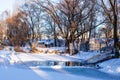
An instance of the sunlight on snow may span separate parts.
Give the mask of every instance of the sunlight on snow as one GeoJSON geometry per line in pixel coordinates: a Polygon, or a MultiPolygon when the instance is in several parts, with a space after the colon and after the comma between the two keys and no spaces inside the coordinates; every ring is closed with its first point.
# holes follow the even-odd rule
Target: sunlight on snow
{"type": "Polygon", "coordinates": [[[120,68],[119,66],[116,70],[119,74],[120,72],[120,68]]]}
{"type": "Polygon", "coordinates": [[[48,77],[47,73],[46,73],[43,71],[39,69],[32,69],[31,67],[32,71],[33,71],[38,75],[44,79],[48,79],[48,77]]]}

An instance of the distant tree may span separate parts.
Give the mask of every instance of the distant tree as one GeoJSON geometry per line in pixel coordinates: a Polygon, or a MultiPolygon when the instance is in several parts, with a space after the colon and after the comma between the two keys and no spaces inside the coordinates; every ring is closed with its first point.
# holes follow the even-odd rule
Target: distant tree
{"type": "Polygon", "coordinates": [[[99,32],[101,34],[101,36],[103,36],[103,38],[105,38],[105,43],[107,47],[109,46],[108,43],[109,43],[109,39],[111,38],[112,33],[111,31],[113,28],[109,26],[109,27],[106,25],[100,28],[99,28],[99,32]],[[104,36],[103,36],[104,35],[104,36]]]}
{"type": "Polygon", "coordinates": [[[26,13],[19,11],[18,11],[13,14],[15,15],[11,15],[13,16],[7,18],[6,20],[7,28],[8,26],[7,35],[10,45],[15,46],[20,46],[24,44],[24,43],[28,41],[29,37],[29,28],[27,23],[26,22],[26,13]]]}
{"type": "Polygon", "coordinates": [[[6,32],[7,32],[6,19],[9,15],[9,12],[7,11],[3,11],[1,15],[0,13],[0,42],[3,44],[5,44],[5,40],[7,37],[6,32]]]}
{"type": "Polygon", "coordinates": [[[41,27],[41,11],[42,11],[40,7],[36,5],[33,1],[27,0],[29,1],[25,1],[27,2],[23,4],[20,9],[27,14],[27,21],[29,25],[30,31],[30,33],[32,41],[35,39],[41,38],[41,31],[40,33],[41,27]]]}
{"type": "Polygon", "coordinates": [[[51,15],[45,14],[43,19],[44,19],[45,24],[44,22],[45,27],[45,31],[44,29],[45,35],[46,33],[49,37],[50,35],[53,36],[54,40],[54,46],[57,46],[57,40],[59,35],[56,34],[60,32],[57,31],[57,26],[54,21],[50,16],[51,15]]]}
{"type": "Polygon", "coordinates": [[[118,17],[120,14],[118,11],[118,0],[107,0],[107,2],[105,3],[106,0],[101,0],[101,5],[104,11],[105,15],[109,21],[112,25],[114,30],[113,29],[114,37],[114,49],[115,57],[118,58],[119,57],[119,53],[118,42],[118,33],[117,35],[118,31],[118,17]]]}
{"type": "Polygon", "coordinates": [[[2,21],[0,21],[0,44],[3,39],[3,35],[4,33],[3,32],[2,21]]]}

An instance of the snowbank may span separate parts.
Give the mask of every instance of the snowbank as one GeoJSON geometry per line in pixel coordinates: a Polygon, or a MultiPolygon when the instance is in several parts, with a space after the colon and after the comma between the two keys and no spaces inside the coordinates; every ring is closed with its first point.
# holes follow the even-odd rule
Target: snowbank
{"type": "Polygon", "coordinates": [[[120,74],[120,59],[113,59],[109,60],[99,64],[102,68],[101,70],[100,68],[101,71],[113,74],[120,74]]]}
{"type": "Polygon", "coordinates": [[[101,54],[99,52],[95,51],[90,52],[86,52],[80,51],[79,53],[73,56],[72,57],[80,59],[86,60],[98,54],[101,54]]]}

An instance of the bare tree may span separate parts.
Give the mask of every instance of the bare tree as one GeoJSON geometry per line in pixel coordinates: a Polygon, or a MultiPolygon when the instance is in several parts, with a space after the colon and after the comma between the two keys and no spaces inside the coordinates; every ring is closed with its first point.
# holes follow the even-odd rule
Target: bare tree
{"type": "Polygon", "coordinates": [[[81,35],[85,34],[89,31],[91,31],[91,30],[96,28],[96,27],[102,23],[102,22],[98,24],[95,23],[96,21],[95,17],[96,18],[98,18],[94,15],[97,13],[93,11],[97,10],[94,8],[95,2],[94,0],[89,0],[91,1],[86,0],[82,1],[84,0],[62,0],[55,5],[55,4],[48,0],[44,2],[42,2],[39,0],[35,0],[36,4],[37,4],[42,7],[47,14],[50,15],[53,20],[56,24],[58,28],[60,34],[65,40],[67,48],[68,46],[68,50],[72,56],[73,53],[77,53],[74,51],[78,51],[75,48],[74,44],[76,39],[78,39],[81,35]],[[88,26],[87,23],[90,21],[88,20],[91,20],[91,22],[88,26]],[[94,27],[93,25],[94,24],[94,27]]]}
{"type": "Polygon", "coordinates": [[[57,30],[57,26],[51,17],[52,16],[50,16],[47,14],[45,14],[43,19],[45,23],[44,22],[45,28],[44,32],[49,36],[51,36],[49,35],[53,36],[54,40],[54,46],[57,46],[57,38],[58,40],[57,35],[58,37],[57,33],[59,33],[57,30]]]}
{"type": "Polygon", "coordinates": [[[24,44],[24,43],[28,41],[29,32],[29,28],[27,23],[26,22],[26,13],[20,12],[22,11],[17,11],[15,14],[10,17],[9,16],[6,20],[6,23],[8,28],[7,32],[7,36],[9,40],[10,45],[16,46],[20,46],[24,44]]]}
{"type": "Polygon", "coordinates": [[[41,19],[40,21],[41,17],[41,8],[38,6],[33,2],[28,0],[21,8],[22,11],[26,13],[27,13],[27,20],[30,28],[30,32],[32,41],[35,39],[37,39],[41,37],[40,35],[41,35],[40,31],[41,27],[41,21],[40,23],[41,19]]]}
{"type": "Polygon", "coordinates": [[[108,27],[108,25],[106,25],[100,28],[99,29],[99,33],[101,34],[102,38],[106,38],[105,39],[104,41],[107,47],[110,45],[108,45],[109,41],[110,37],[111,39],[111,31],[113,28],[112,27],[108,27]]]}
{"type": "MultiPolygon", "coordinates": [[[[81,17],[82,11],[78,9],[80,9],[79,3],[80,5],[80,0],[74,0],[70,1],[68,0],[64,0],[60,2],[59,2],[58,6],[55,6],[49,1],[48,0],[45,6],[39,3],[38,4],[43,7],[46,11],[52,18],[57,25],[61,35],[66,41],[66,46],[68,46],[68,51],[71,50],[70,52],[71,56],[74,52],[74,48],[73,47],[75,39],[75,35],[81,20],[80,19],[81,17]],[[72,47],[70,50],[70,46],[72,47]],[[80,18],[78,18],[79,16],[80,18]]],[[[82,6],[81,8],[86,8],[86,6],[82,6]]]]}
{"type": "Polygon", "coordinates": [[[2,13],[0,16],[0,42],[3,44],[5,44],[5,40],[7,37],[7,31],[6,18],[10,16],[9,12],[7,10],[3,12],[2,13]]]}
{"type": "Polygon", "coordinates": [[[118,22],[118,14],[119,16],[118,9],[118,3],[117,2],[119,1],[115,0],[107,0],[108,3],[105,3],[105,0],[101,0],[102,7],[110,23],[113,25],[114,31],[113,30],[114,36],[114,49],[115,57],[118,58],[119,57],[119,53],[118,42],[118,36],[117,34],[118,30],[117,32],[118,28],[117,30],[118,22]]]}

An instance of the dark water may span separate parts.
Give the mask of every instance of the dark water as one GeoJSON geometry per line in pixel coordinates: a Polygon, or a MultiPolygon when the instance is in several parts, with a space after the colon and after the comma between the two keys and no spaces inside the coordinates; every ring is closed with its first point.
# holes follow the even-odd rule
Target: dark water
{"type": "Polygon", "coordinates": [[[22,62],[24,63],[20,62],[16,63],[17,64],[22,64],[26,65],[30,67],[43,66],[81,66],[81,63],[80,62],[66,61],[32,61],[28,62],[22,62]]]}
{"type": "Polygon", "coordinates": [[[100,67],[95,67],[97,66],[93,64],[89,64],[85,65],[87,64],[82,64],[81,62],[73,61],[30,61],[24,62],[20,61],[20,62],[15,63],[11,66],[15,66],[14,65],[18,67],[19,68],[25,69],[29,69],[30,67],[33,68],[41,68],[52,67],[56,66],[67,67],[71,67],[75,66],[80,67],[80,66],[89,67],[93,68],[100,69],[100,67]]]}

